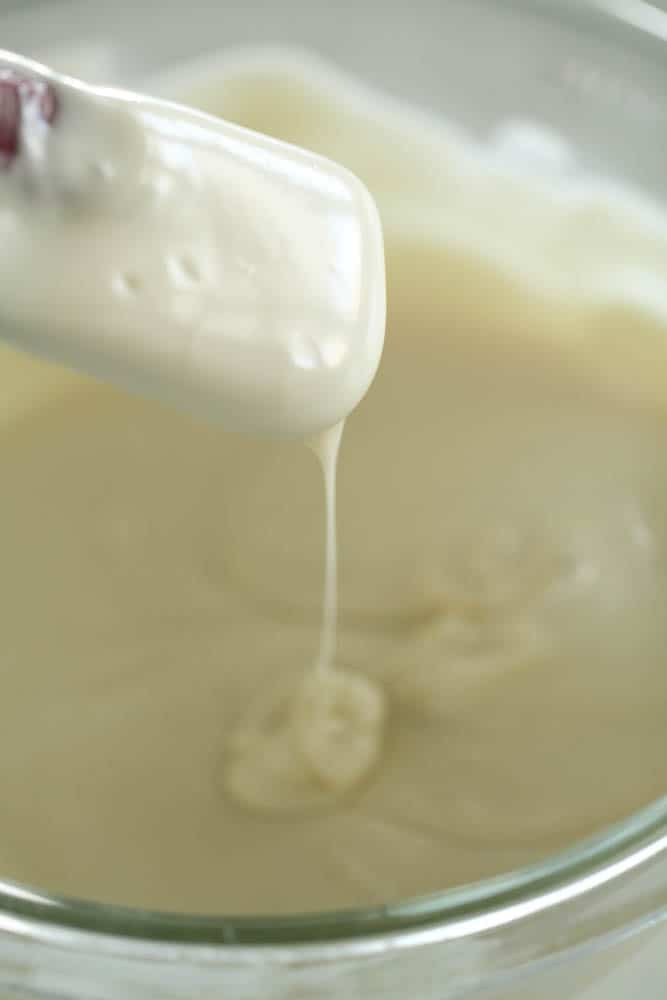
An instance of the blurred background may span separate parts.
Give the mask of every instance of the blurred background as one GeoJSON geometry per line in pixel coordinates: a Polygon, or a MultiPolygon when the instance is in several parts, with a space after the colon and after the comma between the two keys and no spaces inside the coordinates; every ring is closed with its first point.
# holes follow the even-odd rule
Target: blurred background
{"type": "MultiPolygon", "coordinates": [[[[626,7],[628,11],[649,16],[653,7],[663,11],[667,11],[667,0],[593,0],[596,6],[605,7],[611,10],[626,7]]],[[[28,7],[51,6],[60,0],[0,0],[0,13],[6,13],[18,10],[22,10],[28,7]]],[[[154,0],[137,0],[137,7],[149,8],[153,6],[158,10],[163,4],[154,0]]],[[[89,0],[91,5],[97,3],[101,6],[106,6],[108,0],[89,0]]],[[[231,0],[220,0],[221,7],[231,0]]],[[[349,3],[354,0],[345,0],[349,3]]]]}

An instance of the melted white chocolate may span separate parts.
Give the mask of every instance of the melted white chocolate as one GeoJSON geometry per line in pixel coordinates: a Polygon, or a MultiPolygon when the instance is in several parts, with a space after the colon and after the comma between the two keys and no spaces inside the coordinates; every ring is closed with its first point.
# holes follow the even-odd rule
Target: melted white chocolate
{"type": "Polygon", "coordinates": [[[245,805],[267,812],[301,812],[310,808],[329,804],[341,795],[352,790],[367,777],[379,758],[386,712],[385,698],[381,687],[364,677],[336,667],[337,590],[336,473],[343,427],[342,423],[314,439],[310,444],[322,468],[325,497],[325,543],[323,609],[319,654],[315,667],[307,671],[297,684],[260,707],[250,707],[228,743],[224,785],[231,796],[245,805]]]}
{"type": "MultiPolygon", "coordinates": [[[[2,359],[3,397],[1,508],[0,781],[5,805],[0,840],[0,872],[8,877],[79,896],[170,910],[279,913],[387,902],[516,869],[613,822],[664,793],[666,749],[667,476],[664,465],[667,422],[658,401],[667,348],[664,315],[646,295],[632,300],[618,276],[635,273],[634,288],[653,289],[667,259],[663,226],[590,184],[588,201],[502,172],[437,128],[382,114],[367,95],[330,76],[327,90],[308,69],[283,62],[279,68],[245,64],[208,75],[207,107],[326,153],[358,170],[379,200],[388,244],[389,331],[376,384],[346,427],[338,480],[340,603],[336,655],[320,673],[303,674],[318,661],[324,572],[322,481],[316,463],[303,447],[241,439],[98,386],[80,385],[9,354],[2,359]],[[579,291],[560,265],[571,253],[581,263],[579,291]]],[[[181,76],[179,97],[196,95],[181,76]]]]}

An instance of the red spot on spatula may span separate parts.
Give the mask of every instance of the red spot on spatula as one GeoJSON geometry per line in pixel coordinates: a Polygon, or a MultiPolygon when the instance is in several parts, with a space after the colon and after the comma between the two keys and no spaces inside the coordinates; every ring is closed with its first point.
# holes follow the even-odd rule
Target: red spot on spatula
{"type": "Polygon", "coordinates": [[[31,122],[39,121],[50,124],[54,121],[58,108],[57,95],[51,86],[42,80],[21,76],[13,70],[4,70],[0,69],[0,168],[10,166],[20,151],[22,129],[30,127],[31,122]]]}

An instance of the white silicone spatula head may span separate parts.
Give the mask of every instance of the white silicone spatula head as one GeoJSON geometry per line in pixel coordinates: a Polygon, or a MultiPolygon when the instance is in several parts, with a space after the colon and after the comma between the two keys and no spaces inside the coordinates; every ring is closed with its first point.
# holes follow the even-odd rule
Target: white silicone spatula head
{"type": "Polygon", "coordinates": [[[310,435],[345,418],[368,390],[382,355],[385,320],[385,284],[382,233],[374,202],[360,181],[342,167],[314,155],[184,107],[122,91],[92,87],[7,52],[0,53],[0,336],[27,350],[179,406],[236,430],[285,435],[310,435]]]}

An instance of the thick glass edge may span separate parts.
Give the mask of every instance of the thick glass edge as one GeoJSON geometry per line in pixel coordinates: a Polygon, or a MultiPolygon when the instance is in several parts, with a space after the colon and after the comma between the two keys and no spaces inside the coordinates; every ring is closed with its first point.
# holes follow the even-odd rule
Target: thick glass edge
{"type": "MultiPolygon", "coordinates": [[[[0,880],[0,912],[29,923],[153,942],[223,946],[280,946],[332,942],[423,929],[503,909],[521,901],[537,898],[565,885],[573,885],[593,871],[603,872],[622,857],[629,857],[667,833],[667,796],[598,834],[536,864],[489,879],[442,892],[377,907],[280,916],[197,915],[143,910],[46,894],[37,889],[0,880]]],[[[627,38],[630,33],[658,46],[662,57],[667,36],[667,14],[642,0],[502,0],[506,7],[569,21],[580,28],[602,29],[609,40],[627,38]]],[[[499,0],[477,0],[480,6],[497,6],[499,0]]],[[[75,7],[71,1],[58,7],[75,7]]],[[[20,12],[8,15],[20,19],[20,12]]]]}
{"type": "Polygon", "coordinates": [[[0,912],[33,923],[135,939],[198,945],[290,945],[327,942],[419,930],[503,911],[528,899],[537,899],[566,886],[576,886],[577,882],[594,872],[603,873],[623,857],[627,859],[667,834],[667,795],[629,818],[539,863],[486,880],[431,894],[377,907],[276,916],[261,914],[244,916],[183,914],[136,909],[47,894],[27,886],[0,881],[0,912]]]}

